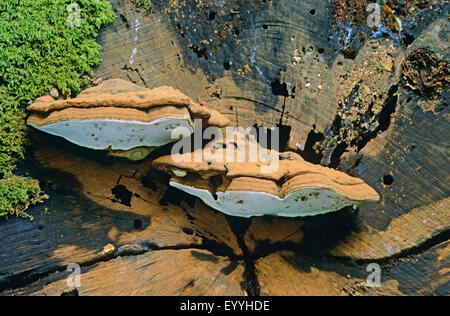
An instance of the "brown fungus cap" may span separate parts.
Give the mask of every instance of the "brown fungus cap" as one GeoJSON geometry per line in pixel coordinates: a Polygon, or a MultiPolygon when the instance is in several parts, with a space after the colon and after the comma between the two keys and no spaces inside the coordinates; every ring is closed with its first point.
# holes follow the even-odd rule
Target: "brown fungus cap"
{"type": "MultiPolygon", "coordinates": [[[[158,158],[153,163],[153,167],[172,174],[171,185],[199,197],[207,204],[227,214],[246,217],[264,215],[295,216],[311,216],[336,211],[346,206],[352,205],[357,206],[363,202],[380,200],[377,192],[362,180],[330,168],[312,164],[303,160],[301,156],[293,152],[277,153],[278,166],[269,172],[262,172],[261,167],[267,167],[271,164],[266,161],[223,162],[202,160],[194,161],[195,155],[199,156],[202,150],[198,150],[193,153],[170,155],[158,158]]],[[[221,148],[216,151],[225,155],[226,149],[221,148]]]]}
{"type": "Polygon", "coordinates": [[[175,141],[172,134],[177,128],[183,128],[183,132],[193,133],[195,128],[195,119],[202,119],[202,126],[226,127],[230,122],[218,112],[196,103],[179,91],[171,87],[161,87],[153,89],[148,89],[120,79],[111,79],[84,91],[75,98],[56,100],[49,96],[40,97],[27,108],[31,113],[28,119],[28,124],[40,130],[50,134],[62,137],[77,145],[97,150],[107,150],[110,154],[135,160],[144,159],[152,150],[175,141]]]}
{"type": "MultiPolygon", "coordinates": [[[[32,114],[36,114],[42,116],[49,115],[54,112],[70,108],[75,109],[111,108],[140,110],[145,112],[154,108],[169,106],[188,109],[193,118],[201,118],[207,120],[207,125],[221,127],[229,125],[230,121],[216,111],[207,108],[198,104],[178,90],[171,87],[164,86],[153,89],[149,89],[141,87],[124,80],[118,79],[111,79],[103,82],[99,85],[88,89],[79,94],[75,99],[55,100],[50,97],[43,97],[36,99],[34,103],[27,108],[32,114]]],[[[80,112],[75,112],[73,119],[77,119],[80,112]]],[[[80,118],[85,120],[85,115],[80,118]]]]}

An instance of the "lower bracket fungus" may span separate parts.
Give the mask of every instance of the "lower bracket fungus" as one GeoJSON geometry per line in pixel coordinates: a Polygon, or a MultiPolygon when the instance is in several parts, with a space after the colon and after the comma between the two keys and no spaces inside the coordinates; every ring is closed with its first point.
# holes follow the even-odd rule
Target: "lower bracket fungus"
{"type": "Polygon", "coordinates": [[[229,159],[237,156],[234,151],[228,151],[236,148],[235,143],[225,145],[221,143],[212,150],[215,160],[208,157],[211,153],[206,154],[204,149],[199,149],[191,153],[176,154],[160,157],[153,162],[153,166],[172,175],[170,185],[190,194],[198,197],[211,207],[229,215],[243,217],[271,215],[287,217],[302,217],[319,215],[337,211],[348,206],[358,207],[360,203],[380,200],[377,192],[363,181],[336,170],[306,162],[298,155],[292,152],[280,153],[257,148],[270,153],[266,155],[259,155],[258,161],[253,161],[247,147],[245,154],[245,159],[229,159]]]}
{"type": "Polygon", "coordinates": [[[175,129],[180,128],[191,133],[194,133],[194,119],[198,118],[203,120],[204,125],[222,127],[228,125],[229,121],[218,112],[207,108],[196,103],[176,89],[166,86],[150,90],[119,79],[110,79],[95,87],[89,88],[73,99],[57,100],[48,95],[37,99],[27,108],[31,113],[27,123],[35,128],[50,134],[62,137],[75,144],[95,150],[107,150],[111,155],[123,157],[133,160],[142,160],[154,149],[175,141],[172,137],[172,133],[175,129]]]}

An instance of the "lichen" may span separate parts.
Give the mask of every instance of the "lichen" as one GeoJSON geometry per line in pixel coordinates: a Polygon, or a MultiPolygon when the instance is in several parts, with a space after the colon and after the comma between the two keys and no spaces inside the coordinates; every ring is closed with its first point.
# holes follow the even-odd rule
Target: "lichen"
{"type": "Polygon", "coordinates": [[[99,28],[113,20],[114,16],[109,3],[104,0],[76,0],[77,7],[71,6],[72,0],[5,0],[0,2],[0,180],[0,214],[4,215],[10,213],[21,214],[27,206],[38,200],[39,192],[37,182],[11,175],[15,167],[24,157],[24,147],[26,140],[25,108],[31,100],[48,92],[55,87],[66,96],[74,95],[82,90],[88,83],[79,76],[92,71],[92,67],[100,62],[100,47],[95,41],[99,28]],[[76,23],[71,23],[75,17],[76,23]]]}

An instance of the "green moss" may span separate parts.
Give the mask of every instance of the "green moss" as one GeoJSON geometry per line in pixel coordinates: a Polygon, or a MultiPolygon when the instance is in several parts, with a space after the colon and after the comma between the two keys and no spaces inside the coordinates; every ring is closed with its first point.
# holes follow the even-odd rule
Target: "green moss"
{"type": "Polygon", "coordinates": [[[30,206],[42,202],[47,196],[42,194],[38,181],[34,179],[25,177],[19,177],[8,173],[4,178],[0,180],[0,217],[6,217],[10,215],[15,215],[31,219],[33,218],[29,215],[24,212],[30,206]]]}
{"type": "Polygon", "coordinates": [[[4,178],[1,186],[7,185],[7,189],[0,187],[0,214],[12,211],[16,214],[27,203],[22,200],[28,194],[31,202],[38,193],[35,182],[9,175],[17,163],[23,159],[26,140],[25,108],[34,99],[49,92],[51,88],[56,87],[65,95],[75,95],[88,85],[79,75],[92,72],[92,67],[100,62],[100,46],[94,41],[101,26],[111,22],[115,18],[109,3],[103,0],[0,0],[0,173],[0,178],[4,178]],[[71,2],[79,5],[79,25],[74,26],[69,23],[77,14],[76,9],[70,9],[71,2]],[[30,186],[28,191],[24,188],[30,186]],[[3,194],[8,191],[10,195],[3,194]],[[16,185],[11,184],[16,181],[16,185]]]}
{"type": "Polygon", "coordinates": [[[152,4],[151,0],[132,0],[136,8],[141,8],[143,9],[145,14],[153,13],[152,12],[153,8],[153,4],[152,4]]]}
{"type": "Polygon", "coordinates": [[[103,25],[112,21],[114,16],[107,1],[93,0],[3,0],[0,4],[0,71],[2,83],[7,93],[15,97],[18,102],[27,102],[46,93],[53,87],[57,87],[65,94],[80,92],[86,83],[80,78],[79,74],[90,73],[92,67],[100,62],[100,47],[95,41],[99,28],[103,25]],[[75,12],[67,8],[73,2],[78,3],[80,8],[80,27],[70,27],[68,22],[75,12]]]}
{"type": "Polygon", "coordinates": [[[13,170],[15,167],[16,162],[20,161],[24,156],[24,146],[26,138],[25,112],[11,96],[4,93],[0,90],[0,168],[0,174],[4,174],[13,170]]]}

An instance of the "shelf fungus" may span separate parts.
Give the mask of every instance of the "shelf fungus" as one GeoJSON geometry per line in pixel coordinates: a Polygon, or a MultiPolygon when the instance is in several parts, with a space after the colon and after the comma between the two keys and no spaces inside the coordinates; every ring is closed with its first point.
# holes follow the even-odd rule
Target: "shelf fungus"
{"type": "Polygon", "coordinates": [[[204,150],[198,150],[191,153],[167,155],[153,161],[153,166],[159,170],[172,174],[170,185],[190,194],[198,197],[211,207],[229,215],[243,217],[271,215],[287,217],[300,217],[313,216],[337,211],[348,206],[358,207],[360,203],[380,200],[377,192],[362,180],[335,170],[306,162],[296,153],[290,152],[270,154],[271,162],[265,158],[251,163],[247,152],[244,161],[222,162],[233,156],[225,153],[230,144],[218,147],[214,151],[214,157],[223,157],[224,159],[214,160],[205,157],[204,150]],[[273,159],[278,160],[275,164],[273,159]],[[202,160],[197,159],[203,156],[202,160]]]}
{"type": "Polygon", "coordinates": [[[74,99],[56,100],[49,96],[40,97],[27,108],[31,113],[28,120],[30,126],[50,134],[62,137],[71,142],[80,146],[96,150],[107,150],[109,154],[135,160],[142,160],[154,149],[177,140],[172,138],[172,133],[175,129],[180,128],[189,133],[194,133],[194,123],[195,119],[201,119],[203,126],[225,127],[230,122],[218,112],[196,103],[179,91],[167,86],[151,89],[144,88],[120,79],[111,79],[84,91],[74,99]]]}

